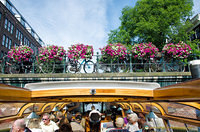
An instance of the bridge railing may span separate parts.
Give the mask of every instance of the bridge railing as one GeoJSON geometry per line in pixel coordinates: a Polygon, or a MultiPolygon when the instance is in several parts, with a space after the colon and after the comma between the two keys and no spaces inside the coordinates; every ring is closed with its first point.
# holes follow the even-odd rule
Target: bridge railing
{"type": "MultiPolygon", "coordinates": [[[[164,57],[160,57],[147,59],[139,58],[141,59],[135,59],[130,55],[125,58],[127,59],[122,60],[116,59],[118,60],[105,60],[102,56],[97,53],[91,60],[94,63],[88,63],[89,67],[91,67],[95,70],[90,71],[89,73],[121,73],[142,72],[190,72],[189,61],[185,62],[184,62],[180,60],[170,59],[166,60],[164,57]]],[[[36,73],[70,73],[68,72],[77,73],[85,73],[86,66],[83,66],[86,64],[87,60],[81,60],[72,63],[67,57],[63,57],[63,61],[47,63],[39,63],[38,59],[35,59],[38,57],[33,57],[30,62],[22,63],[13,62],[6,57],[4,57],[4,58],[0,60],[0,72],[4,74],[15,74],[36,73]]],[[[194,57],[191,58],[194,59],[194,57]]]]}

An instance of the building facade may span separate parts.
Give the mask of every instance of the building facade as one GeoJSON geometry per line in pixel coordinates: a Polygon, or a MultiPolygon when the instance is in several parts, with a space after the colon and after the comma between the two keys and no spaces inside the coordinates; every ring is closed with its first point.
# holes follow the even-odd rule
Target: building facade
{"type": "Polygon", "coordinates": [[[198,14],[195,16],[190,20],[193,25],[191,29],[188,31],[194,31],[194,34],[192,34],[191,39],[191,41],[196,39],[200,39],[200,14],[198,14]]]}
{"type": "Polygon", "coordinates": [[[8,52],[12,47],[22,45],[26,45],[32,48],[35,54],[38,54],[38,48],[44,45],[44,43],[42,40],[29,24],[24,18],[17,10],[12,3],[8,0],[0,0],[0,59],[2,59],[8,52]]]}

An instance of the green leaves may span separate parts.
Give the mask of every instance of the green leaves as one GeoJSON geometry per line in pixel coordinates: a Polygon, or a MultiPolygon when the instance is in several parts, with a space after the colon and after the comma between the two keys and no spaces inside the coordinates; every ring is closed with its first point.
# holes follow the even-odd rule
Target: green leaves
{"type": "Polygon", "coordinates": [[[157,47],[162,47],[161,43],[163,46],[166,41],[167,38],[169,42],[170,41],[177,42],[181,40],[186,40],[188,36],[186,32],[187,28],[191,26],[186,20],[192,13],[193,0],[138,0],[135,7],[125,7],[122,11],[122,15],[120,18],[121,22],[121,26],[117,29],[112,31],[109,34],[109,38],[108,42],[119,42],[129,44],[133,41],[137,41],[137,43],[144,42],[150,42],[154,43],[157,47]]]}

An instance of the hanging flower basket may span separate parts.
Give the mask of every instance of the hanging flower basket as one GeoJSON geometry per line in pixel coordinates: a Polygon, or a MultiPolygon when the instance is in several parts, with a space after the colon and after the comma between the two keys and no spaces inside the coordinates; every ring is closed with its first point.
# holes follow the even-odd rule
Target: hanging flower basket
{"type": "Polygon", "coordinates": [[[93,46],[86,45],[82,44],[75,44],[68,48],[68,58],[77,60],[82,59],[92,59],[93,53],[93,46]]]}
{"type": "Polygon", "coordinates": [[[62,46],[58,46],[52,45],[53,46],[49,46],[41,47],[39,50],[39,60],[37,61],[44,62],[60,62],[64,59],[63,58],[66,54],[66,52],[62,46]]]}
{"type": "Polygon", "coordinates": [[[163,47],[162,52],[163,53],[165,54],[165,57],[175,58],[180,59],[184,59],[186,58],[192,53],[191,48],[189,45],[181,41],[179,43],[175,44],[172,43],[168,44],[167,44],[163,47]]]}
{"type": "Polygon", "coordinates": [[[124,60],[126,58],[127,54],[128,54],[127,49],[124,45],[120,43],[115,43],[117,44],[109,44],[106,46],[102,48],[100,48],[102,56],[102,57],[101,61],[106,62],[110,62],[112,60],[113,62],[118,60],[121,61],[119,60],[124,60]]]}
{"type": "Polygon", "coordinates": [[[135,44],[132,46],[132,50],[131,51],[134,58],[143,58],[145,59],[152,58],[156,57],[156,53],[157,55],[159,51],[158,49],[155,45],[150,42],[151,43],[145,43],[135,44]]]}
{"type": "Polygon", "coordinates": [[[29,47],[25,45],[21,45],[23,46],[17,46],[12,48],[8,53],[8,57],[14,61],[14,62],[18,63],[29,62],[32,57],[34,53],[32,49],[29,47]]]}

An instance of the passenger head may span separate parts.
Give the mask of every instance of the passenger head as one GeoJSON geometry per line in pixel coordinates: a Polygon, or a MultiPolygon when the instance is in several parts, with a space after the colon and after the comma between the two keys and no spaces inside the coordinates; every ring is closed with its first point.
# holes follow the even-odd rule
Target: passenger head
{"type": "Polygon", "coordinates": [[[28,123],[27,127],[31,129],[36,128],[40,128],[40,123],[39,119],[33,118],[35,119],[30,119],[28,123]]]}
{"type": "Polygon", "coordinates": [[[136,113],[133,113],[128,115],[128,119],[130,123],[134,123],[138,121],[138,117],[136,113]]]}
{"type": "Polygon", "coordinates": [[[50,115],[47,113],[46,112],[43,116],[42,120],[45,125],[48,125],[50,122],[50,115]]]}
{"type": "Polygon", "coordinates": [[[13,124],[12,128],[12,132],[17,132],[24,131],[26,126],[25,123],[24,119],[17,119],[13,124]]]}
{"type": "Polygon", "coordinates": [[[69,122],[67,118],[62,118],[59,123],[58,125],[60,129],[61,125],[66,124],[70,123],[69,122]]]}
{"type": "Polygon", "coordinates": [[[57,111],[57,116],[56,114],[57,119],[61,120],[63,117],[63,113],[59,111],[58,113],[57,111]]]}
{"type": "Polygon", "coordinates": [[[93,104],[91,107],[91,110],[94,110],[95,108],[95,106],[93,104]]]}
{"type": "Polygon", "coordinates": [[[82,119],[82,116],[81,115],[77,115],[75,118],[76,122],[80,123],[82,119]]]}
{"type": "Polygon", "coordinates": [[[73,115],[70,113],[68,113],[67,116],[67,118],[69,122],[69,124],[72,120],[73,115]]]}
{"type": "Polygon", "coordinates": [[[49,118],[51,121],[56,122],[57,120],[55,115],[53,114],[51,114],[49,118]]]}
{"type": "Polygon", "coordinates": [[[117,128],[122,128],[124,125],[124,119],[121,117],[119,117],[117,118],[115,123],[117,128]]]}
{"type": "Polygon", "coordinates": [[[66,124],[62,124],[59,128],[59,132],[73,132],[72,129],[71,125],[68,123],[66,124]]]}

